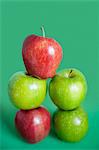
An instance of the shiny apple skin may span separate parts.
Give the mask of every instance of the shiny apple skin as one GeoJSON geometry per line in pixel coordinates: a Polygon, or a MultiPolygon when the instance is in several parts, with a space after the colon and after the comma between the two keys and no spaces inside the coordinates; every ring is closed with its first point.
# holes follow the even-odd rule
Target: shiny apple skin
{"type": "Polygon", "coordinates": [[[89,124],[88,121],[88,116],[84,109],[80,107],[79,107],[75,109],[70,111],[58,110],[55,112],[54,116],[53,120],[54,118],[54,126],[55,132],[59,139],[60,138],[62,140],[70,142],[77,142],[84,138],[84,137],[87,133],[89,124]]]}
{"type": "Polygon", "coordinates": [[[21,109],[26,110],[39,107],[41,105],[45,98],[46,94],[46,80],[41,80],[37,78],[26,75],[25,73],[21,71],[22,72],[17,72],[13,74],[9,80],[8,87],[8,93],[11,101],[17,108],[21,109]]]}
{"type": "Polygon", "coordinates": [[[53,77],[56,73],[56,69],[57,69],[62,59],[62,49],[59,43],[57,42],[53,39],[45,37],[34,35],[29,35],[25,40],[23,44],[22,53],[24,63],[27,71],[29,75],[35,76],[44,79],[53,77]]]}
{"type": "Polygon", "coordinates": [[[39,107],[39,108],[28,110],[19,110],[16,114],[15,121],[15,125],[17,129],[21,135],[26,141],[27,139],[27,142],[32,143],[36,143],[41,141],[42,140],[49,134],[50,130],[51,119],[50,114],[47,109],[43,107],[39,107]]]}
{"type": "Polygon", "coordinates": [[[85,77],[82,72],[77,69],[73,68],[68,68],[70,69],[65,69],[61,71],[50,81],[49,88],[49,94],[51,98],[51,99],[54,103],[57,106],[61,109],[66,110],[71,110],[78,107],[85,98],[85,97],[87,93],[87,82],[85,77]],[[72,69],[71,77],[70,78],[69,74],[72,69]]]}

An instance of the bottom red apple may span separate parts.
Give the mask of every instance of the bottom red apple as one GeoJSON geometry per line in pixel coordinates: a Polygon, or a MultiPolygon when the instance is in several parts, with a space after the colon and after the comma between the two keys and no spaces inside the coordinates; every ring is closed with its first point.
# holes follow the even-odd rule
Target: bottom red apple
{"type": "Polygon", "coordinates": [[[15,122],[16,127],[22,136],[24,138],[30,143],[36,143],[40,141],[45,138],[48,134],[50,130],[50,126],[51,120],[50,114],[47,109],[46,109],[43,107],[39,107],[39,108],[28,110],[21,110],[16,113],[15,122]]]}

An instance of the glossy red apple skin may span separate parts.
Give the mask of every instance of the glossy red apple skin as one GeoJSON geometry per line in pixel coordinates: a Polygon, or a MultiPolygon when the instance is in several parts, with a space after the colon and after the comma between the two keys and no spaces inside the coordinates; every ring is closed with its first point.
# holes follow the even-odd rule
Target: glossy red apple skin
{"type": "Polygon", "coordinates": [[[62,49],[58,42],[57,43],[54,39],[41,36],[33,35],[29,35],[25,40],[23,44],[22,53],[24,63],[27,71],[29,75],[35,76],[43,79],[50,78],[54,76],[59,65],[62,59],[62,49]]]}
{"type": "Polygon", "coordinates": [[[43,139],[49,134],[50,130],[51,119],[50,114],[47,109],[46,109],[43,107],[39,107],[39,108],[28,110],[21,110],[16,113],[15,121],[15,125],[17,129],[23,138],[27,140],[30,143],[36,143],[42,140],[43,139]]]}

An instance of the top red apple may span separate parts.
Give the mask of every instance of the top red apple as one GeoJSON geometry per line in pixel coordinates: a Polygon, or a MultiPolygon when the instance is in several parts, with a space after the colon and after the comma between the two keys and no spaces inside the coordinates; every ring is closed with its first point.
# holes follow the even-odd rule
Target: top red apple
{"type": "Polygon", "coordinates": [[[38,77],[44,79],[53,77],[56,73],[56,69],[57,69],[62,59],[62,49],[58,42],[57,43],[54,39],[45,37],[45,34],[43,26],[42,28],[43,36],[31,35],[26,38],[23,44],[22,53],[24,63],[27,71],[29,75],[38,77]]]}

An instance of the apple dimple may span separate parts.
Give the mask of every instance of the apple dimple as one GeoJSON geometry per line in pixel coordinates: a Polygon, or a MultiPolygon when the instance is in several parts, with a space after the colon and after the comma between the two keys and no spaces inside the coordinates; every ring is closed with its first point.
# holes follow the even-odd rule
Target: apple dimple
{"type": "Polygon", "coordinates": [[[68,76],[70,78],[72,78],[76,76],[74,71],[75,70],[71,69],[68,76]]]}
{"type": "MultiPolygon", "coordinates": [[[[72,78],[76,77],[76,74],[74,70],[73,69],[69,69],[66,73],[62,74],[63,77],[64,76],[66,78],[72,78]]],[[[59,72],[59,75],[61,75],[61,74],[59,72]]]]}

